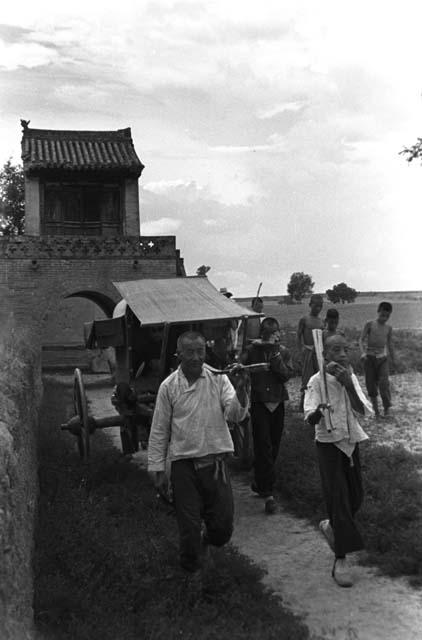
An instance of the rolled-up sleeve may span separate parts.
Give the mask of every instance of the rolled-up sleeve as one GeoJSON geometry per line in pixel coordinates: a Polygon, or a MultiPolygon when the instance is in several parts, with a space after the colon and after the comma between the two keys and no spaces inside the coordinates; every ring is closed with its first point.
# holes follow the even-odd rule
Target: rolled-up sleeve
{"type": "Polygon", "coordinates": [[[220,379],[221,381],[220,396],[224,414],[225,420],[231,422],[240,422],[245,419],[248,413],[248,402],[244,408],[240,403],[237,397],[236,392],[232,384],[226,375],[222,375],[220,379]]]}
{"type": "Polygon", "coordinates": [[[167,387],[161,384],[157,395],[152,423],[148,446],[148,471],[164,471],[168,451],[171,428],[172,412],[172,408],[167,387]]]}
{"type": "Polygon", "coordinates": [[[352,372],[351,378],[357,395],[363,406],[364,411],[364,415],[368,416],[369,415],[373,415],[374,413],[373,407],[365,395],[363,391],[355,374],[352,372]]]}
{"type": "Polygon", "coordinates": [[[305,392],[304,403],[304,418],[306,422],[309,416],[316,411],[318,407],[322,402],[319,379],[316,377],[312,377],[309,382],[305,392]]]}
{"type": "Polygon", "coordinates": [[[280,353],[270,359],[270,369],[282,382],[286,382],[292,377],[293,373],[293,367],[291,357],[289,351],[284,348],[280,353]]]}

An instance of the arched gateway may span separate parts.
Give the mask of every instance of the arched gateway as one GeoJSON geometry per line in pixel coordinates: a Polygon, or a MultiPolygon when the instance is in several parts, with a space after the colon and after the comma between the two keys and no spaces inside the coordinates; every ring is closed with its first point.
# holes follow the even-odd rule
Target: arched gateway
{"type": "Polygon", "coordinates": [[[109,318],[120,296],[111,281],[124,281],[155,277],[160,278],[185,276],[183,262],[175,245],[175,236],[140,237],[138,180],[144,167],[135,152],[130,128],[113,131],[76,131],[32,129],[23,120],[22,157],[25,176],[25,235],[0,239],[0,311],[16,324],[30,324],[39,328],[41,336],[47,317],[50,321],[65,298],[81,297],[95,303],[109,318]]]}

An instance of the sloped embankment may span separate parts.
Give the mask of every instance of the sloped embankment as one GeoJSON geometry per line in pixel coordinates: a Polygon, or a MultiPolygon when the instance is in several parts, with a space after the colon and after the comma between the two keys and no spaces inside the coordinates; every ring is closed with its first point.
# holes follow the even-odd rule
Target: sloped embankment
{"type": "Polygon", "coordinates": [[[37,496],[37,438],[38,412],[41,396],[40,352],[33,344],[33,339],[29,332],[9,330],[0,337],[0,559],[0,638],[7,640],[25,640],[32,637],[33,620],[32,607],[33,596],[32,577],[32,557],[34,524],[37,496]]]}

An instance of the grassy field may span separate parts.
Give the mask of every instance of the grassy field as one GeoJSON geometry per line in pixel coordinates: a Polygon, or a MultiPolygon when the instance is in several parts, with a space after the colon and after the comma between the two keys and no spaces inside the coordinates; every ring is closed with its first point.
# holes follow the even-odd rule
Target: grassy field
{"type": "MultiPolygon", "coordinates": [[[[394,305],[390,323],[395,329],[418,331],[422,331],[422,292],[391,292],[390,293],[359,296],[354,303],[334,305],[328,301],[324,301],[324,306],[320,317],[324,317],[327,308],[337,308],[340,315],[340,322],[339,327],[345,327],[349,329],[361,329],[366,321],[376,318],[376,308],[381,300],[388,300],[394,305]]],[[[278,318],[283,329],[296,329],[300,317],[309,313],[309,301],[299,304],[278,304],[280,297],[264,297],[264,314],[278,318]]],[[[237,299],[242,304],[249,305],[251,299],[237,299]]]]}
{"type": "MultiPolygon", "coordinates": [[[[422,373],[408,373],[392,377],[394,416],[378,422],[371,418],[364,419],[364,427],[370,438],[368,442],[361,444],[361,457],[365,499],[357,519],[366,544],[366,551],[361,558],[364,562],[378,567],[386,574],[392,576],[407,576],[411,584],[420,588],[422,583],[422,426],[420,389],[422,384],[422,373]]],[[[304,424],[303,416],[296,411],[299,398],[299,379],[289,381],[291,401],[288,406],[285,431],[283,435],[278,463],[278,491],[284,506],[296,515],[309,518],[315,525],[325,517],[325,508],[322,496],[314,439],[314,429],[304,424]]]]}
{"type": "Polygon", "coordinates": [[[45,390],[40,457],[40,491],[39,516],[35,542],[35,590],[34,609],[38,640],[173,640],[181,638],[188,640],[304,640],[309,637],[307,629],[296,617],[282,608],[280,599],[264,588],[260,580],[262,571],[229,547],[214,552],[201,592],[190,592],[178,568],[178,538],[173,510],[157,499],[155,491],[146,473],[123,459],[117,450],[110,447],[103,434],[99,432],[89,466],[83,465],[75,453],[74,443],[56,427],[64,418],[65,407],[71,402],[71,394],[64,387],[48,384],[45,390]]]}
{"type": "MultiPolygon", "coordinates": [[[[370,436],[370,441],[362,446],[363,473],[366,498],[358,518],[366,543],[366,552],[363,557],[364,561],[377,566],[385,573],[392,576],[406,575],[414,586],[422,587],[422,402],[421,397],[422,373],[422,292],[391,292],[359,296],[354,304],[334,305],[326,301],[321,316],[328,307],[336,307],[340,315],[340,323],[351,346],[351,359],[357,374],[362,374],[358,341],[361,328],[366,321],[376,317],[376,308],[381,300],[389,300],[394,305],[390,323],[393,327],[394,343],[398,365],[391,379],[395,415],[379,423],[373,420],[366,420],[365,428],[370,436]]],[[[300,381],[296,378],[289,382],[291,396],[278,465],[278,489],[285,506],[297,515],[307,517],[316,524],[325,514],[312,429],[304,425],[302,415],[297,413],[300,381]]],[[[264,298],[264,314],[276,317],[282,328],[282,340],[292,352],[296,373],[300,374],[300,358],[295,339],[298,319],[309,312],[308,302],[298,305],[278,304],[278,298],[264,298]]]]}
{"type": "MultiPolygon", "coordinates": [[[[359,297],[355,303],[342,305],[333,305],[325,301],[321,317],[325,317],[326,308],[334,307],[338,309],[340,316],[339,329],[343,330],[351,347],[351,361],[357,373],[363,373],[358,342],[361,330],[365,322],[376,317],[376,309],[380,301],[386,299],[390,300],[393,305],[393,312],[390,323],[393,327],[393,340],[395,347],[397,359],[397,373],[403,373],[407,371],[422,371],[422,293],[418,292],[403,293],[394,292],[389,294],[373,294],[359,297]]],[[[301,369],[301,356],[296,343],[296,330],[300,318],[309,313],[309,302],[292,305],[278,303],[279,297],[266,297],[264,301],[264,314],[275,317],[280,321],[282,343],[289,348],[292,355],[296,375],[300,375],[301,369]]],[[[238,299],[240,303],[248,307],[251,299],[238,299]]]]}
{"type": "MultiPolygon", "coordinates": [[[[50,384],[45,390],[40,458],[40,510],[35,545],[35,596],[34,607],[38,640],[136,640],[140,639],[235,640],[300,640],[309,636],[307,631],[260,582],[261,571],[229,548],[215,554],[201,593],[194,598],[187,593],[177,568],[177,533],[174,519],[168,508],[157,501],[154,490],[144,472],[122,461],[119,454],[96,439],[96,450],[89,469],[80,464],[72,444],[56,429],[72,399],[64,396],[64,389],[50,384]]],[[[422,379],[422,347],[419,333],[422,329],[422,303],[416,292],[412,297],[381,296],[394,304],[392,323],[395,329],[395,342],[403,373],[392,377],[393,399],[396,415],[386,421],[365,423],[370,439],[362,448],[365,501],[358,517],[367,547],[362,559],[392,576],[407,576],[414,586],[422,587],[422,427],[420,390],[422,379]]],[[[325,515],[312,430],[297,412],[299,381],[296,377],[288,383],[291,395],[278,465],[278,488],[280,499],[288,510],[317,524],[325,515]]],[[[353,347],[356,370],[360,373],[357,347],[358,327],[373,316],[381,298],[373,295],[351,305],[339,305],[341,322],[353,347]]],[[[276,300],[265,300],[265,314],[279,317],[283,330],[283,340],[291,349],[299,367],[295,343],[295,330],[299,317],[308,311],[307,305],[279,305],[276,300]]]]}

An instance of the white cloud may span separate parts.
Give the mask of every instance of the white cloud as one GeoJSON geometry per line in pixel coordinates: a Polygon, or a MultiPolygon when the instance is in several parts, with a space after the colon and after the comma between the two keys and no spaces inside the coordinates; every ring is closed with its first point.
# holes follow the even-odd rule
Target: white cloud
{"type": "Polygon", "coordinates": [[[98,104],[107,100],[108,95],[108,91],[97,84],[96,86],[86,86],[75,84],[62,84],[54,89],[54,93],[55,97],[69,108],[80,110],[82,105],[84,110],[89,106],[93,109],[98,108],[98,104]]]}
{"type": "Polygon", "coordinates": [[[182,190],[190,190],[201,191],[204,189],[199,185],[197,185],[194,181],[188,182],[181,180],[161,180],[159,181],[146,183],[143,187],[143,189],[157,194],[173,193],[182,190]]]}
{"type": "Polygon", "coordinates": [[[418,82],[422,45],[420,31],[421,3],[406,2],[406,10],[395,4],[355,0],[353,5],[332,0],[268,0],[260,5],[251,0],[140,1],[59,3],[55,0],[23,1],[2,7],[2,22],[12,26],[0,51],[0,116],[4,161],[20,146],[19,117],[29,118],[35,128],[113,129],[131,126],[136,150],[146,166],[140,182],[142,233],[175,233],[187,265],[210,264],[217,273],[246,273],[248,277],[239,286],[255,288],[255,280],[264,280],[268,295],[285,290],[284,280],[296,269],[311,272],[317,284],[331,281],[334,272],[357,289],[415,287],[418,251],[416,230],[421,199],[421,167],[408,167],[398,152],[420,134],[421,99],[418,82]],[[349,273],[346,268],[359,264],[359,270],[349,273]]]}
{"type": "Polygon", "coordinates": [[[257,117],[263,119],[268,119],[272,118],[277,115],[287,112],[295,112],[299,111],[304,107],[304,103],[299,101],[293,101],[275,105],[271,107],[258,110],[257,117]]]}
{"type": "Polygon", "coordinates": [[[229,282],[233,281],[237,283],[239,282],[243,282],[247,281],[248,277],[247,273],[243,271],[229,270],[224,271],[216,271],[213,275],[220,278],[226,278],[229,282]]]}
{"type": "Polygon", "coordinates": [[[55,50],[33,42],[23,43],[14,43],[10,44],[0,41],[0,68],[10,71],[23,67],[31,69],[36,67],[50,64],[58,60],[58,54],[55,50]]]}
{"type": "Polygon", "coordinates": [[[269,135],[268,138],[268,143],[264,144],[259,144],[239,146],[233,145],[219,145],[210,147],[210,151],[226,154],[239,154],[259,152],[263,152],[278,153],[286,151],[286,143],[282,136],[276,133],[269,135]]]}
{"type": "Polygon", "coordinates": [[[157,220],[142,222],[141,225],[141,234],[146,236],[163,235],[172,235],[178,230],[182,223],[181,220],[166,218],[165,217],[157,220]]]}
{"type": "Polygon", "coordinates": [[[379,275],[376,269],[369,269],[362,267],[358,267],[354,266],[346,269],[346,275],[351,281],[356,280],[370,280],[375,278],[379,275]]]}
{"type": "Polygon", "coordinates": [[[250,146],[242,145],[244,146],[226,145],[218,145],[216,146],[211,146],[210,151],[226,154],[238,154],[249,153],[254,152],[258,150],[268,150],[268,145],[256,145],[250,146]]]}

